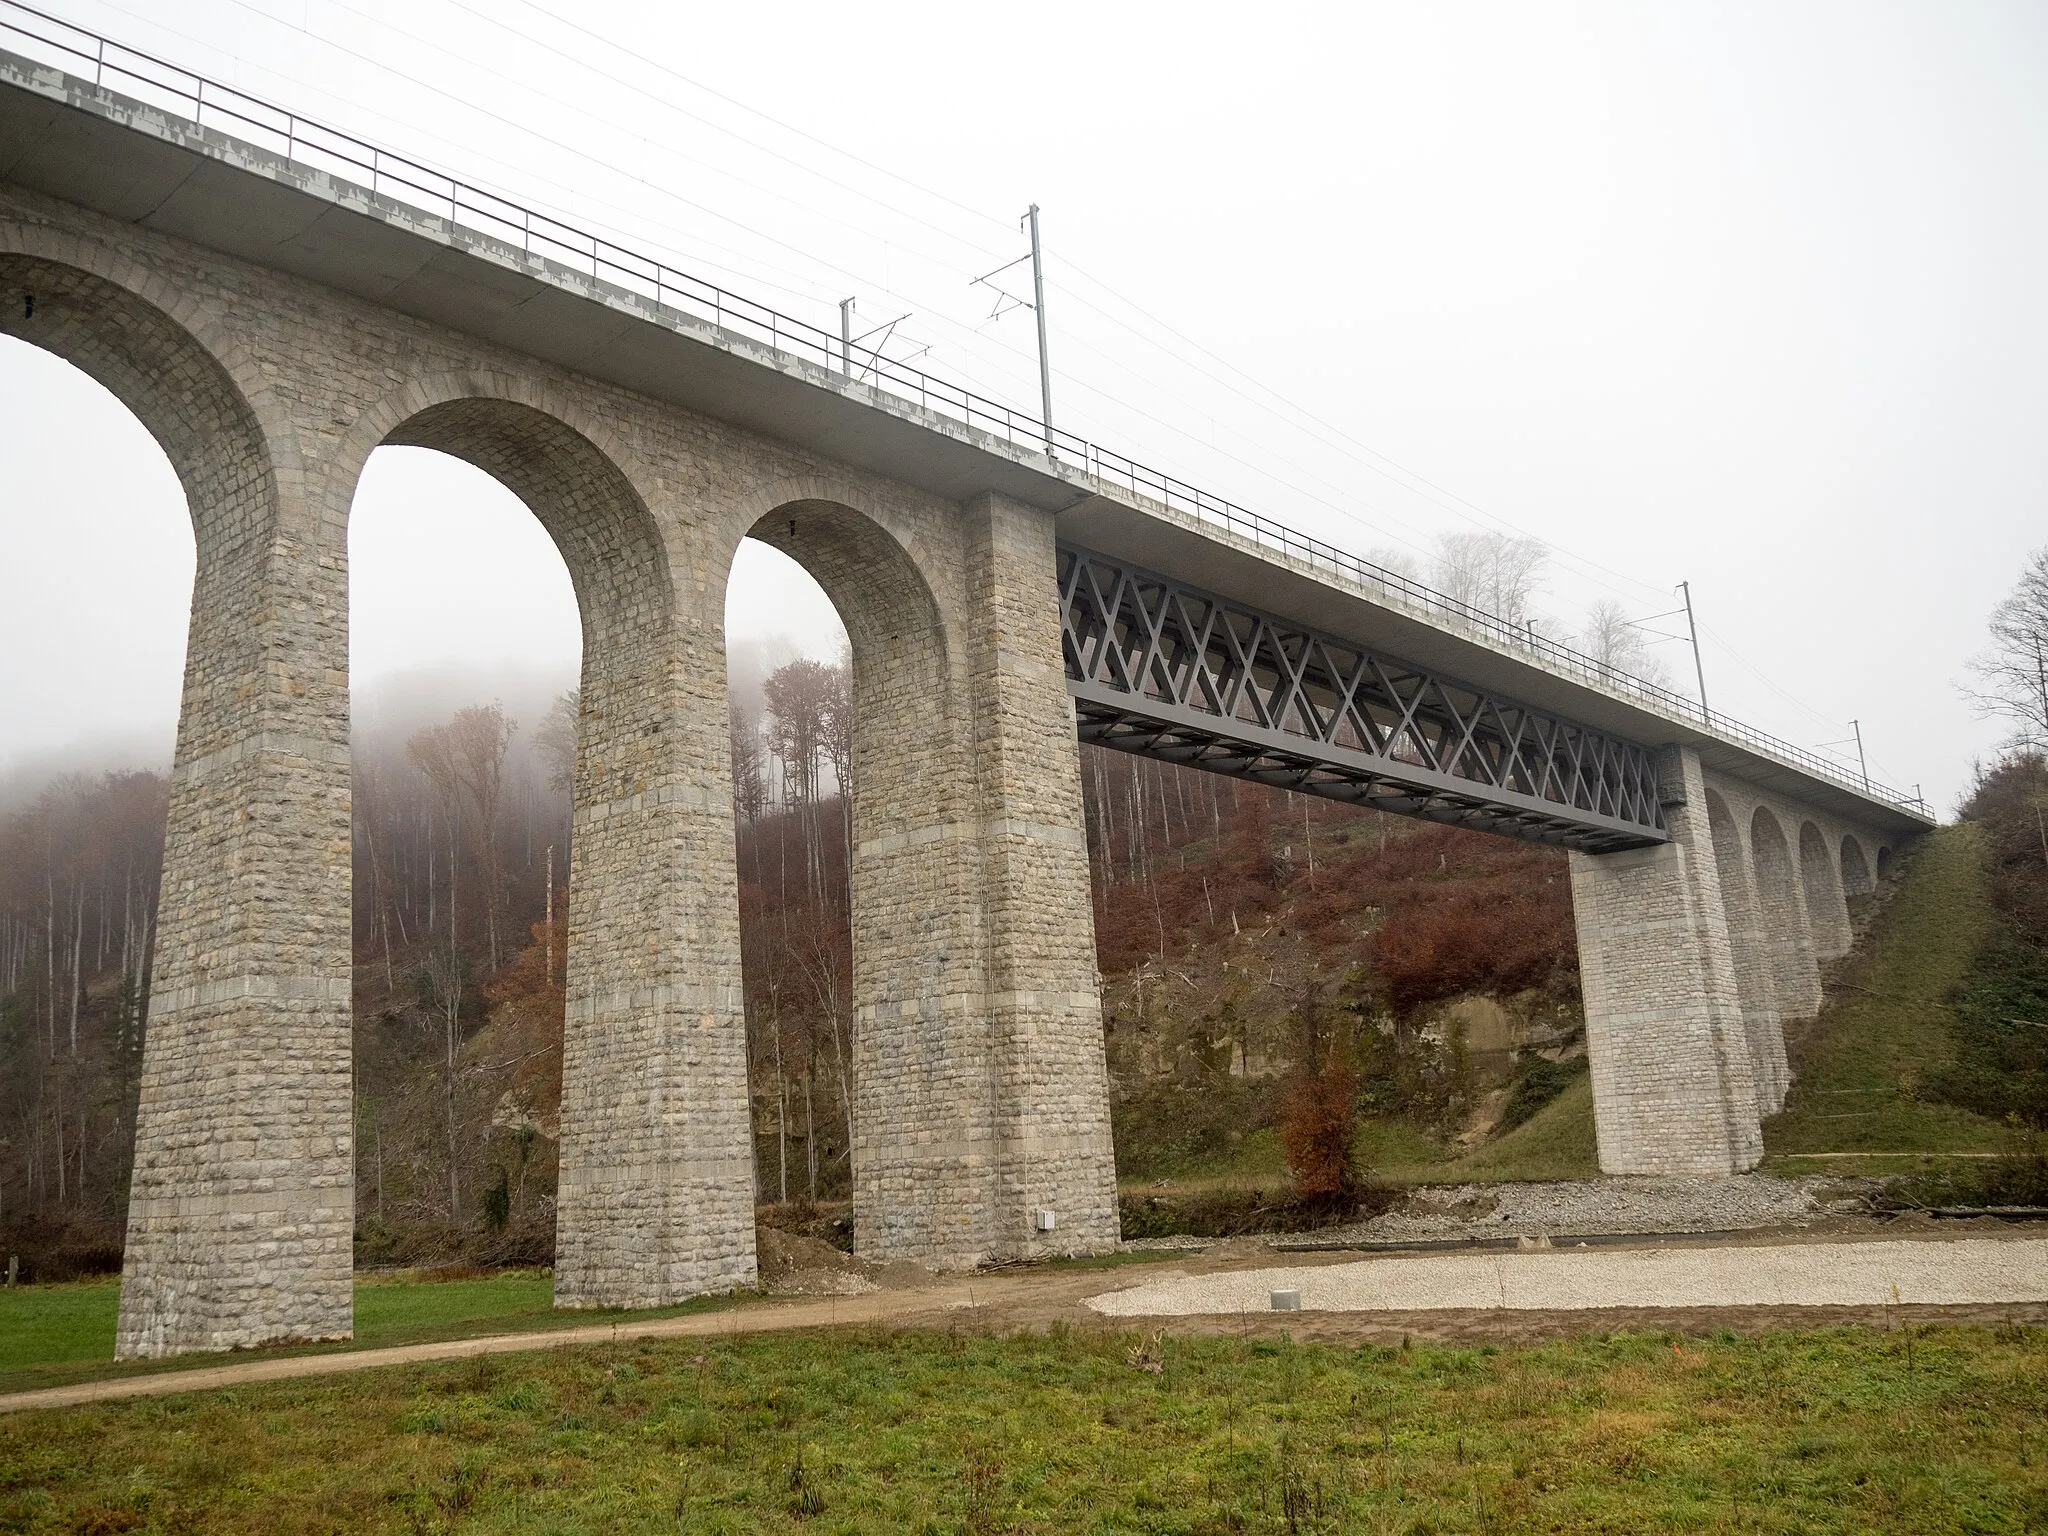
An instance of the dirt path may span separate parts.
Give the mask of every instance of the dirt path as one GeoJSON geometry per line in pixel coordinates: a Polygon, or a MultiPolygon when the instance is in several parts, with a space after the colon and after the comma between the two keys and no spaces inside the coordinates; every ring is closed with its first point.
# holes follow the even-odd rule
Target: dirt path
{"type": "MultiPolygon", "coordinates": [[[[1896,1327],[1905,1322],[2048,1324],[2048,1302],[1852,1306],[1791,1304],[1746,1306],[1470,1307],[1358,1311],[1224,1312],[1161,1319],[1104,1316],[1089,1299],[1159,1282],[1274,1268],[1278,1260],[1292,1272],[1359,1263],[1357,1252],[1281,1255],[1260,1241],[1244,1240],[1218,1245],[1170,1266],[1006,1271],[848,1296],[762,1301],[714,1313],[314,1355],[255,1358],[0,1395],[0,1413],[45,1409],[340,1374],[389,1366],[586,1345],[863,1326],[1001,1333],[1043,1330],[1056,1324],[1094,1331],[1163,1326],[1182,1333],[1278,1334],[1321,1343],[1528,1343],[1550,1338],[1626,1330],[1660,1330],[1702,1335],[1725,1327],[1743,1333],[1840,1325],[1896,1327]]],[[[1402,1263],[1469,1263],[1462,1255],[1402,1263]]],[[[1918,1240],[1939,1245],[1946,1235],[1929,1235],[1918,1240]]]]}

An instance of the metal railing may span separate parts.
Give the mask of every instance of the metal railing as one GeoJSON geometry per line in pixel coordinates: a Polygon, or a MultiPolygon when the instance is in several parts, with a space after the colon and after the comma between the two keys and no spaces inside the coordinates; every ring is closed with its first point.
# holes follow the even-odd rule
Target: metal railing
{"type": "Polygon", "coordinates": [[[156,107],[221,130],[307,169],[331,174],[473,234],[504,242],[527,255],[641,299],[663,309],[767,345],[1021,449],[1060,461],[1064,471],[1196,519],[1273,553],[1512,652],[1525,653],[1550,669],[1625,697],[1850,789],[1925,813],[1925,802],[1851,772],[1847,766],[1704,708],[1699,702],[1287,526],[1037,418],[867,348],[554,217],[13,0],[0,0],[0,33],[36,42],[60,57],[53,65],[156,107]]]}

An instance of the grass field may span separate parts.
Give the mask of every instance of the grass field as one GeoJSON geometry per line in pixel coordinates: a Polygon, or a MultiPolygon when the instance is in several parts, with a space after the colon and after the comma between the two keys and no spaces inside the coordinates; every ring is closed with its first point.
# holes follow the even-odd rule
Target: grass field
{"type": "MultiPolygon", "coordinates": [[[[644,1319],[689,1313],[734,1304],[732,1298],[707,1298],[672,1308],[616,1314],[603,1311],[556,1311],[552,1305],[552,1276],[541,1271],[507,1271],[445,1280],[406,1275],[358,1277],[355,1284],[355,1338],[346,1344],[267,1351],[275,1354],[374,1348],[494,1333],[586,1325],[616,1315],[644,1319]]],[[[0,1391],[19,1391],[84,1379],[189,1366],[193,1360],[113,1364],[119,1281],[109,1279],[68,1284],[0,1289],[0,1391]]]]}
{"type": "MultiPolygon", "coordinates": [[[[1463,1158],[1448,1158],[1439,1143],[1403,1121],[1362,1120],[1356,1138],[1362,1164],[1375,1182],[1395,1186],[1473,1182],[1579,1179],[1599,1177],[1590,1078],[1583,1076],[1521,1126],[1463,1158]]],[[[1170,1190],[1182,1194],[1253,1188],[1269,1190],[1284,1188],[1288,1178],[1277,1134],[1267,1129],[1248,1136],[1226,1156],[1191,1166],[1170,1181],[1170,1190]]],[[[1155,1190],[1155,1181],[1147,1177],[1121,1180],[1123,1193],[1142,1196],[1155,1190]]]]}
{"type": "Polygon", "coordinates": [[[1597,1178],[1599,1174],[1590,1073],[1577,1077],[1560,1095],[1523,1124],[1464,1158],[1429,1169],[1429,1182],[1482,1182],[1597,1178]]]}
{"type": "Polygon", "coordinates": [[[1964,824],[1936,829],[1917,847],[1889,904],[1836,978],[1830,1004],[1796,1053],[1796,1079],[1783,1111],[1765,1123],[1766,1166],[1771,1172],[1900,1173],[1954,1156],[1997,1153],[2004,1147],[2003,1129],[1990,1119],[1916,1097],[1918,1085],[1951,1055],[1946,1000],[1966,975],[1993,926],[1979,826],[1964,824]]]}
{"type": "Polygon", "coordinates": [[[0,1529],[15,1531],[915,1532],[1578,1531],[2020,1532],[2048,1525],[2048,1330],[1943,1328],[1691,1339],[1635,1334],[1518,1349],[1329,1347],[1276,1340],[1056,1333],[1034,1338],[866,1332],[594,1346],[0,1419],[0,1529]]]}

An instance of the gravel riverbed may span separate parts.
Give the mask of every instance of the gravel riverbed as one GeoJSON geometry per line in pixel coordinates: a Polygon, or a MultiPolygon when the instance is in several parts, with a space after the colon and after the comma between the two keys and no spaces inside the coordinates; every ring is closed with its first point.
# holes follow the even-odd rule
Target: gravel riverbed
{"type": "MultiPolygon", "coordinates": [[[[1433,1186],[1413,1190],[1391,1209],[1366,1221],[1304,1234],[1275,1235],[1275,1241],[1343,1244],[1421,1242],[1482,1238],[1743,1231],[1802,1227],[1867,1210],[1865,1182],[1826,1177],[1788,1178],[1751,1174],[1711,1179],[1615,1177],[1596,1180],[1433,1186]]],[[[1125,1245],[1133,1249],[1196,1249],[1213,1240],[1175,1237],[1137,1240],[1125,1245]]]]}

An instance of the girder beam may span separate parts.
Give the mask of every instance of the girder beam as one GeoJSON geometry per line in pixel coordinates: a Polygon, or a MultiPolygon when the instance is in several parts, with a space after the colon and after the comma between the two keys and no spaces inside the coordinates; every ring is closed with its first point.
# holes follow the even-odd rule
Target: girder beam
{"type": "Polygon", "coordinates": [[[1058,563],[1066,673],[1083,741],[1382,810],[1596,853],[1668,841],[1651,750],[1109,557],[1063,544],[1058,563]]]}

